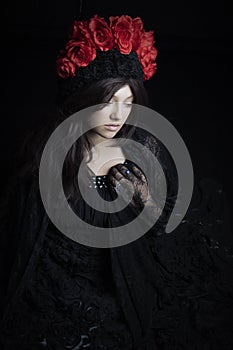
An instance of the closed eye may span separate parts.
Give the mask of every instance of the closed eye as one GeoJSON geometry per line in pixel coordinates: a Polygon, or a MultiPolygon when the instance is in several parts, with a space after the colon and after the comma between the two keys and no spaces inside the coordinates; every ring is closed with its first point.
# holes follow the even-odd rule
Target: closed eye
{"type": "Polygon", "coordinates": [[[124,106],[128,107],[128,108],[132,107],[132,104],[134,103],[130,102],[124,102],[124,106]]]}
{"type": "Polygon", "coordinates": [[[110,102],[105,102],[107,103],[102,103],[99,105],[98,105],[97,109],[100,110],[101,110],[112,105],[114,103],[110,102]]]}
{"type": "Polygon", "coordinates": [[[133,104],[132,102],[119,102],[111,101],[113,102],[108,102],[102,103],[99,105],[98,106],[98,110],[101,110],[108,107],[111,107],[112,105],[118,103],[116,104],[120,104],[124,107],[127,108],[131,108],[133,104]]]}

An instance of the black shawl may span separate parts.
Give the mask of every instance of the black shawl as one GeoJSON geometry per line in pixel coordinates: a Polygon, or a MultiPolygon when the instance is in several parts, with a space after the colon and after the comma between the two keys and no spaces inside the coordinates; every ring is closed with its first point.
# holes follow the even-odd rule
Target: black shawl
{"type": "MultiPolygon", "coordinates": [[[[212,193],[216,191],[215,185],[211,181],[206,183],[202,181],[200,186],[206,191],[205,204],[201,207],[200,195],[194,196],[194,207],[191,206],[187,216],[176,230],[170,234],[165,234],[165,227],[174,205],[178,187],[176,168],[169,154],[163,145],[157,139],[157,143],[148,143],[149,147],[153,148],[164,170],[168,186],[167,200],[161,217],[151,229],[144,236],[129,244],[111,249],[112,269],[113,275],[117,289],[117,294],[133,337],[135,350],[143,350],[148,343],[148,349],[151,350],[158,346],[157,341],[172,344],[172,329],[179,325],[179,331],[176,335],[177,339],[184,338],[181,323],[185,318],[184,313],[192,312],[187,302],[194,298],[202,287],[203,276],[208,273],[208,288],[211,288],[210,278],[220,277],[219,272],[215,275],[210,267],[211,264],[216,265],[215,252],[213,253],[208,229],[200,233],[199,221],[203,220],[203,227],[207,227],[211,221],[214,234],[214,224],[215,216],[212,218],[208,208],[212,193]],[[203,261],[191,269],[187,262],[182,263],[190,245],[193,250],[194,260],[202,250],[208,266],[203,270],[203,261]],[[188,281],[185,269],[193,270],[194,274],[198,275],[198,282],[188,281]],[[161,314],[161,310],[168,310],[165,316],[161,314]],[[162,325],[166,318],[167,326],[162,325]],[[177,261],[180,253],[180,262],[177,261]]],[[[11,301],[17,293],[17,289],[30,268],[30,259],[34,259],[43,240],[49,222],[49,218],[43,206],[40,195],[37,176],[24,177],[23,181],[15,176],[12,181],[1,204],[1,309],[2,325],[6,322],[9,315],[11,301]]],[[[225,294],[232,298],[232,280],[229,276],[233,265],[231,260],[223,250],[219,251],[220,257],[224,259],[225,273],[228,286],[225,294]]],[[[146,143],[147,138],[140,134],[139,142],[146,143]]],[[[233,306],[226,302],[227,308],[232,311],[233,306]]],[[[225,327],[227,335],[229,330],[229,324],[225,327]]],[[[193,330],[197,326],[193,322],[193,330]]],[[[232,237],[228,236],[227,240],[232,237]]]]}

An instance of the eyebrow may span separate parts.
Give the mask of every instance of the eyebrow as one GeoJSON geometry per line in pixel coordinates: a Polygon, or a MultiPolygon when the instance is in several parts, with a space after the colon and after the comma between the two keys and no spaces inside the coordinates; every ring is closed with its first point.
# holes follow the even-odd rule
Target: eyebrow
{"type": "Polygon", "coordinates": [[[127,100],[133,98],[133,95],[131,95],[124,100],[127,100]]]}

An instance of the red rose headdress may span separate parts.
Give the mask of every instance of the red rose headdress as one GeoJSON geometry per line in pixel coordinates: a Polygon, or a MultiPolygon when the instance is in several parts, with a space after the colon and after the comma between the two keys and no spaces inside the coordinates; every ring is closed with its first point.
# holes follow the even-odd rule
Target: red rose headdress
{"type": "Polygon", "coordinates": [[[111,77],[123,76],[135,78],[144,81],[149,80],[156,72],[156,64],[157,50],[155,46],[154,31],[145,31],[141,17],[133,18],[127,15],[117,16],[110,16],[108,22],[97,14],[87,20],[74,21],[69,34],[69,39],[64,48],[58,55],[56,63],[56,70],[63,87],[64,93],[68,96],[76,91],[85,84],[89,82],[111,77]]]}

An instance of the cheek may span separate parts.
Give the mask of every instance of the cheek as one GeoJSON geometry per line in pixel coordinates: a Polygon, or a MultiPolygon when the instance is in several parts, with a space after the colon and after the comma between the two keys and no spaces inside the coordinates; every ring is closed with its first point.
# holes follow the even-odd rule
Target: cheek
{"type": "Polygon", "coordinates": [[[127,108],[127,109],[123,111],[123,119],[125,122],[128,118],[130,114],[131,110],[132,109],[127,108]]]}
{"type": "Polygon", "coordinates": [[[89,126],[95,128],[93,127],[97,127],[104,124],[108,115],[106,111],[100,110],[102,111],[98,111],[92,114],[93,115],[89,118],[88,123],[89,126]]]}

